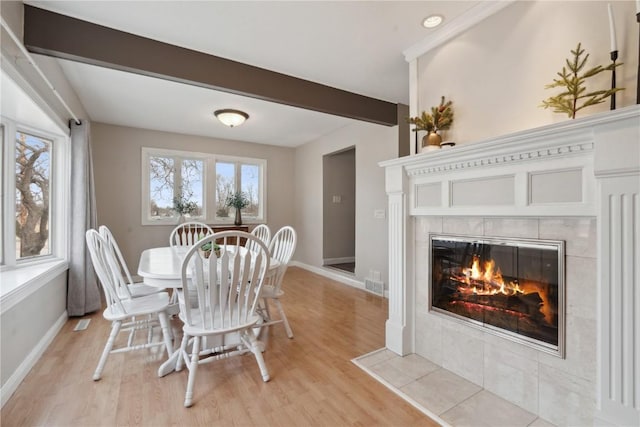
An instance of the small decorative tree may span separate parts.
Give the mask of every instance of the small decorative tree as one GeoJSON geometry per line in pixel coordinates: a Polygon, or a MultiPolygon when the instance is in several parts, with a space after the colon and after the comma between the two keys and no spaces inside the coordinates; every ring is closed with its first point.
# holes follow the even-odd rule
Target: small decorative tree
{"type": "Polygon", "coordinates": [[[580,110],[589,106],[598,104],[603,102],[613,94],[625,88],[616,88],[586,92],[585,83],[586,79],[594,76],[604,71],[610,71],[623,63],[612,63],[605,67],[599,65],[584,72],[582,72],[589,57],[588,53],[582,59],[582,55],[586,51],[581,47],[581,43],[578,43],[577,48],[571,51],[574,57],[572,62],[566,58],[566,66],[563,66],[562,71],[557,73],[560,79],[554,79],[553,83],[546,85],[545,89],[560,87],[566,88],[563,92],[559,94],[542,101],[540,107],[547,108],[553,108],[553,111],[559,113],[566,113],[570,118],[575,119],[576,113],[580,110]],[[580,105],[577,102],[582,101],[580,105]]]}

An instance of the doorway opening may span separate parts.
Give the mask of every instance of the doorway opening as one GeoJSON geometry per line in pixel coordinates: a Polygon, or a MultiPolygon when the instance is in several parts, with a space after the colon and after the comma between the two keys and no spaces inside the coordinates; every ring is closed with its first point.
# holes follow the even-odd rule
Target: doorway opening
{"type": "Polygon", "coordinates": [[[346,149],[325,155],[323,159],[323,265],[353,274],[355,270],[355,205],[356,195],[355,158],[356,150],[354,146],[346,149]]]}

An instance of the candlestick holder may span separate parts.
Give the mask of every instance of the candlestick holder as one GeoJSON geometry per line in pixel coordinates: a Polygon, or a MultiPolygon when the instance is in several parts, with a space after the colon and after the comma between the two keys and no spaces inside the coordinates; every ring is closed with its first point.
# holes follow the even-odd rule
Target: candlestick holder
{"type": "MultiPolygon", "coordinates": [[[[619,51],[615,50],[610,52],[610,57],[613,65],[612,70],[611,90],[612,89],[616,89],[616,61],[618,58],[618,52],[619,51]]],[[[611,94],[611,99],[610,110],[615,110],[616,108],[616,94],[615,92],[611,94]]]]}

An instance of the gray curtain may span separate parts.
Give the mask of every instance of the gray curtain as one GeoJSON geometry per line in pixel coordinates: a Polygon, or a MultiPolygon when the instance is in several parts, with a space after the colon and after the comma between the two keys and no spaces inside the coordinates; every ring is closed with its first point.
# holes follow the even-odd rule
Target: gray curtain
{"type": "Polygon", "coordinates": [[[85,240],[85,234],[88,229],[96,228],[97,220],[92,158],[91,151],[89,122],[85,120],[78,125],[72,119],[70,123],[71,135],[71,161],[70,198],[71,202],[69,239],[70,244],[69,267],[67,293],[67,312],[69,316],[79,316],[101,309],[101,301],[97,281],[85,240]]]}

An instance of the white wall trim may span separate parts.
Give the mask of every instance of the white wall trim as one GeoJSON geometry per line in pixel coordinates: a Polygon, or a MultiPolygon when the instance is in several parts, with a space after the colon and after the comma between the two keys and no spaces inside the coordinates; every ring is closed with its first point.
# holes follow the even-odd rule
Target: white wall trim
{"type": "Polygon", "coordinates": [[[433,32],[426,38],[403,51],[406,61],[410,62],[422,55],[446,42],[508,6],[512,4],[515,0],[504,0],[506,1],[486,2],[480,2],[443,26],[438,30],[433,32]]]}
{"type": "Polygon", "coordinates": [[[289,265],[301,268],[323,276],[342,283],[369,292],[365,287],[364,282],[359,281],[342,274],[333,270],[327,268],[319,267],[314,266],[297,261],[291,261],[289,265]]]}
{"type": "Polygon", "coordinates": [[[347,257],[327,258],[323,259],[323,265],[328,265],[339,264],[344,263],[355,262],[355,258],[356,257],[352,256],[351,257],[347,257]]]}
{"type": "Polygon", "coordinates": [[[46,333],[43,337],[27,356],[1,388],[0,393],[2,408],[16,390],[20,384],[37,362],[67,321],[68,317],[66,310],[62,314],[46,333]]]}

